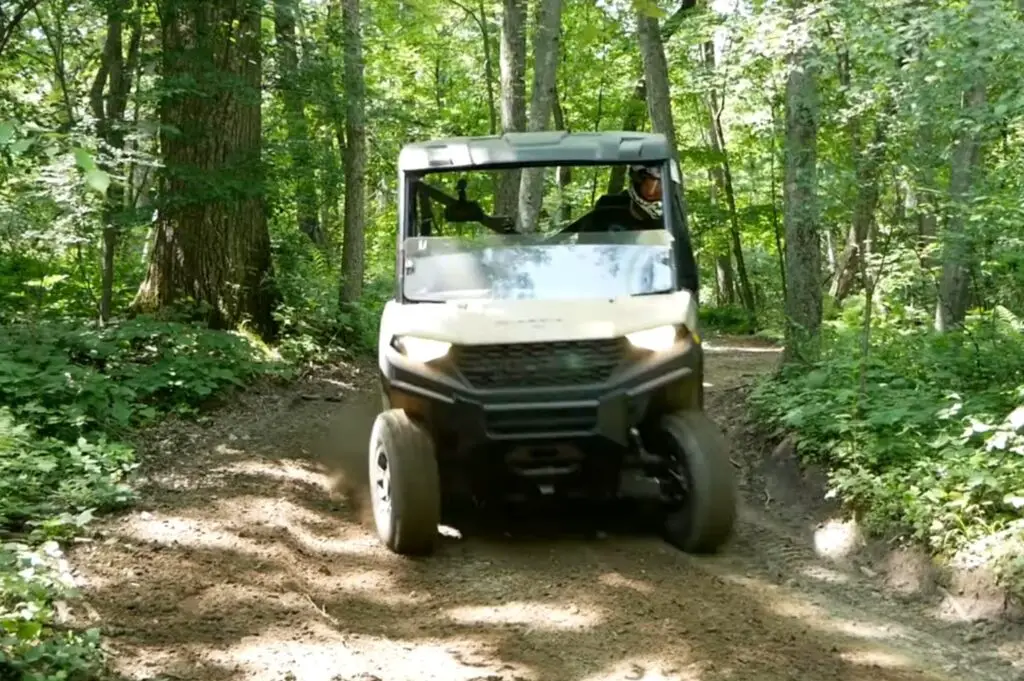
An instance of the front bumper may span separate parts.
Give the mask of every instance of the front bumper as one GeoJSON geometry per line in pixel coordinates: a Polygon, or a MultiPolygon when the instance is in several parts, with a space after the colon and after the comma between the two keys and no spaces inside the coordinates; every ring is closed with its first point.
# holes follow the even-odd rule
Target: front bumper
{"type": "Polygon", "coordinates": [[[469,383],[450,357],[426,364],[412,361],[395,349],[388,347],[382,379],[393,405],[412,410],[438,430],[456,435],[462,448],[490,442],[558,441],[599,437],[623,446],[629,444],[629,432],[647,413],[653,399],[667,404],[700,402],[703,370],[702,348],[690,335],[681,339],[670,349],[657,352],[630,351],[629,356],[603,381],[586,385],[551,387],[479,388],[469,383]]]}

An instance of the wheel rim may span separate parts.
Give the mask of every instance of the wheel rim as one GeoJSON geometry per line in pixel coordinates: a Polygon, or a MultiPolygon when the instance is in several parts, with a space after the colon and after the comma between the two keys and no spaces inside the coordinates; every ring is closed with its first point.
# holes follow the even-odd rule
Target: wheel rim
{"type": "Polygon", "coordinates": [[[390,466],[386,451],[381,447],[376,452],[373,469],[373,503],[375,519],[379,527],[388,527],[390,523],[392,503],[390,466]]]}

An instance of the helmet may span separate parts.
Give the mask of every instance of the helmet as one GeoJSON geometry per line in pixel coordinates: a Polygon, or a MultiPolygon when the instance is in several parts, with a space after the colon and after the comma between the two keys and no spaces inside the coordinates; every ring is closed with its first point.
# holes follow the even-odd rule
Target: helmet
{"type": "Polygon", "coordinates": [[[627,191],[631,199],[636,206],[653,219],[659,219],[662,214],[662,190],[661,171],[659,167],[638,166],[630,167],[629,173],[630,179],[627,191]]]}

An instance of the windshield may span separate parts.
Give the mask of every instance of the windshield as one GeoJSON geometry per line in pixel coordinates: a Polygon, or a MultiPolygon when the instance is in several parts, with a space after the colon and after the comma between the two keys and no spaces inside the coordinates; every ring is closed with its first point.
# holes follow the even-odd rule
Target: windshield
{"type": "Polygon", "coordinates": [[[593,299],[666,293],[674,290],[674,241],[661,205],[660,166],[582,166],[425,173],[411,178],[407,196],[408,219],[404,253],[404,296],[413,301],[442,301],[472,299],[593,299]]]}
{"type": "Polygon", "coordinates": [[[407,241],[404,293],[409,299],[419,301],[441,301],[471,299],[570,299],[609,298],[670,292],[673,288],[671,236],[665,230],[646,234],[628,233],[606,234],[597,239],[575,236],[559,243],[545,243],[529,237],[505,235],[480,240],[438,237],[417,237],[407,241]]]}

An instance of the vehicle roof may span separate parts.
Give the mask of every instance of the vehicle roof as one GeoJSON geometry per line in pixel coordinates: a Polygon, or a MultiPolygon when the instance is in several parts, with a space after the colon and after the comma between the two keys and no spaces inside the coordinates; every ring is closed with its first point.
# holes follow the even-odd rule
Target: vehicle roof
{"type": "Polygon", "coordinates": [[[624,131],[586,132],[546,131],[509,133],[491,136],[449,138],[408,144],[400,152],[398,165],[401,172],[436,171],[503,166],[570,163],[622,163],[627,162],[656,163],[670,159],[670,149],[663,134],[624,131]]]}

